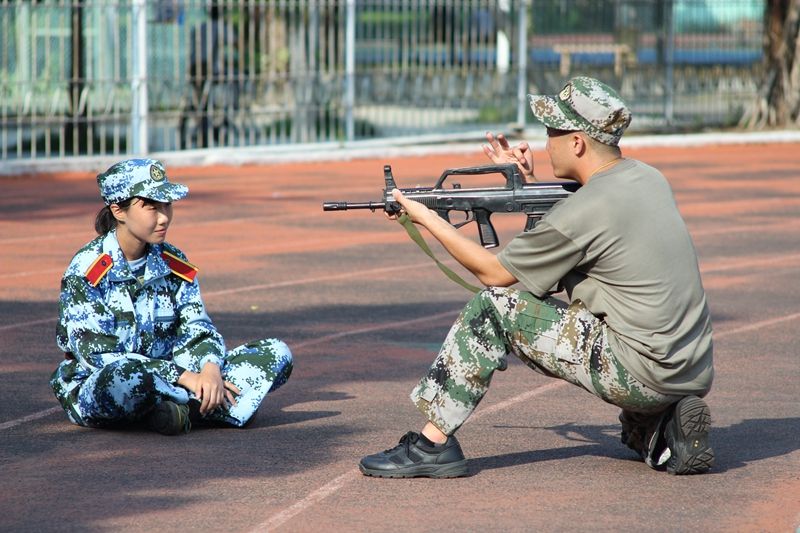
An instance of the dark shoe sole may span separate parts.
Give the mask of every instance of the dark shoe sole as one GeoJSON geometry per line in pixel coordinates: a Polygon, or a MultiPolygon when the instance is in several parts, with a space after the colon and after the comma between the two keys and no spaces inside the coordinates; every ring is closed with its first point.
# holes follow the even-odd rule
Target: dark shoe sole
{"type": "Polygon", "coordinates": [[[690,396],[681,400],[677,405],[668,431],[667,442],[672,455],[667,462],[667,472],[674,475],[686,475],[701,474],[706,472],[714,465],[714,453],[709,443],[708,437],[711,418],[709,408],[703,400],[694,396],[690,396]]]}
{"type": "Polygon", "coordinates": [[[443,465],[416,465],[404,469],[392,470],[381,470],[371,469],[359,464],[360,471],[365,475],[373,477],[390,478],[414,478],[418,477],[439,478],[452,478],[463,477],[468,474],[467,461],[465,460],[443,465]]]}
{"type": "Polygon", "coordinates": [[[146,420],[146,424],[149,429],[160,434],[165,435],[172,436],[189,433],[191,427],[191,423],[189,419],[189,409],[185,406],[180,406],[171,401],[164,401],[155,407],[146,420]]]}

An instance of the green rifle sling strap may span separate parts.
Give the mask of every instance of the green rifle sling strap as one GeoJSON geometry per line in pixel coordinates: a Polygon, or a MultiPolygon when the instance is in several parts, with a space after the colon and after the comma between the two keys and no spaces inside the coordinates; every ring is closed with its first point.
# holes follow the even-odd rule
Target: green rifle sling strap
{"type": "Polygon", "coordinates": [[[407,214],[403,213],[396,219],[406,230],[409,236],[436,264],[443,273],[450,279],[473,293],[478,293],[481,289],[468,283],[456,273],[438,260],[423,238],[419,231],[410,219],[407,214]]]}

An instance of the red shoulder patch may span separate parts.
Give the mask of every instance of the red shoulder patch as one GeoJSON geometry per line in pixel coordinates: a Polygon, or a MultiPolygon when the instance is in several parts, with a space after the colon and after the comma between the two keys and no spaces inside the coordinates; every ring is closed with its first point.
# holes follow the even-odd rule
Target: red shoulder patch
{"type": "Polygon", "coordinates": [[[107,273],[113,265],[112,257],[108,254],[103,254],[97,258],[87,270],[85,274],[86,278],[92,286],[96,286],[107,273]]]}
{"type": "Polygon", "coordinates": [[[166,251],[162,251],[161,256],[175,275],[191,283],[195,278],[199,269],[195,266],[166,251]]]}

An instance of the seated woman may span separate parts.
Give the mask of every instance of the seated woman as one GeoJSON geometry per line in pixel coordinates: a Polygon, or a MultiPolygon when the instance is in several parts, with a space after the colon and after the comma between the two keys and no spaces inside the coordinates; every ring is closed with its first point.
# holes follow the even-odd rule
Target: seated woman
{"type": "Polygon", "coordinates": [[[133,159],[117,163],[96,178],[105,205],[98,214],[94,225],[99,236],[78,250],[62,278],[57,343],[66,356],[51,377],[50,384],[71,422],[88,427],[119,427],[141,422],[154,431],[169,435],[188,433],[192,424],[209,423],[243,427],[253,415],[266,395],[286,382],[292,371],[292,355],[286,344],[276,339],[257,340],[226,352],[223,340],[206,313],[196,278],[197,271],[180,250],[165,241],[173,210],[172,203],[188,195],[187,186],[169,182],[163,164],[151,159],[133,159]]]}

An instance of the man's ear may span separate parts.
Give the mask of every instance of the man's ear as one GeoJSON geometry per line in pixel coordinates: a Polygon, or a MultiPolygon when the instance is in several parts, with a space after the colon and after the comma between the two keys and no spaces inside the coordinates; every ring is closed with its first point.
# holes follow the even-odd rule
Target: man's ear
{"type": "Polygon", "coordinates": [[[576,156],[582,156],[585,152],[587,148],[587,144],[586,140],[581,132],[574,132],[570,140],[570,145],[573,151],[576,156]]]}

